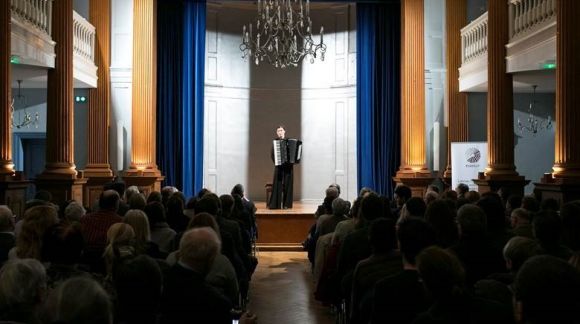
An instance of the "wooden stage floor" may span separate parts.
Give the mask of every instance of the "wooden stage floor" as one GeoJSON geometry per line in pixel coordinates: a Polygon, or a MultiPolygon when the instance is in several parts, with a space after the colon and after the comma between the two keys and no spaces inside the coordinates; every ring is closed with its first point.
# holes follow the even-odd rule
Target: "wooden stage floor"
{"type": "Polygon", "coordinates": [[[292,209],[281,209],[271,210],[267,208],[265,202],[254,202],[257,208],[256,217],[259,234],[257,242],[258,248],[264,250],[272,250],[293,251],[302,250],[301,242],[307,237],[309,229],[315,221],[314,216],[318,203],[294,202],[292,209]]]}

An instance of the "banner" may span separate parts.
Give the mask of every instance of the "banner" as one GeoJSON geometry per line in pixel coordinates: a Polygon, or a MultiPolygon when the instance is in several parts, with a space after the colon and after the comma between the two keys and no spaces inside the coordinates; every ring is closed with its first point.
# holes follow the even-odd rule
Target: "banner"
{"type": "Polygon", "coordinates": [[[467,184],[471,190],[477,191],[477,185],[472,180],[478,178],[478,172],[483,172],[487,165],[487,142],[451,142],[451,157],[452,179],[452,189],[456,189],[458,184],[463,183],[467,184]]]}

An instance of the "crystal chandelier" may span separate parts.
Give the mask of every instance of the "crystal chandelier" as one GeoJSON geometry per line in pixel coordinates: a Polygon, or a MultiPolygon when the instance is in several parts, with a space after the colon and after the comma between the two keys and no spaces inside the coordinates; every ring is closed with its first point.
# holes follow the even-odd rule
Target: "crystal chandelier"
{"type": "Polygon", "coordinates": [[[257,66],[265,59],[274,66],[284,68],[291,66],[296,67],[307,55],[312,64],[318,54],[323,62],[326,46],[323,42],[323,27],[320,28],[320,43],[316,45],[312,39],[312,22],[309,16],[310,7],[309,0],[304,4],[302,0],[258,0],[258,14],[254,24],[250,24],[248,29],[244,24],[240,49],[243,53],[243,59],[253,59],[257,66]],[[255,35],[253,28],[255,24],[255,35]]]}
{"type": "Polygon", "coordinates": [[[533,134],[534,136],[541,130],[549,130],[552,126],[552,122],[551,118],[548,114],[547,121],[540,120],[533,115],[533,107],[535,103],[535,96],[537,85],[533,85],[533,91],[532,98],[529,105],[527,122],[526,124],[522,123],[518,117],[518,128],[522,134],[525,130],[526,131],[533,134]]]}
{"type": "MultiPolygon", "coordinates": [[[[37,111],[34,116],[26,110],[26,98],[21,93],[21,86],[22,80],[17,80],[18,84],[18,94],[12,99],[11,106],[11,126],[19,129],[26,126],[28,127],[32,124],[36,128],[38,128],[39,114],[37,111]],[[15,113],[15,104],[20,108],[24,108],[24,116],[20,121],[16,122],[14,117],[15,113]]],[[[19,115],[20,118],[20,112],[19,115]]]]}

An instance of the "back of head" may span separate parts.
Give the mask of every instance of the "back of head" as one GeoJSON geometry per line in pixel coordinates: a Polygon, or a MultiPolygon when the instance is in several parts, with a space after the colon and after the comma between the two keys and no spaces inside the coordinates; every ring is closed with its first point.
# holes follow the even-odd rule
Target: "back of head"
{"type": "Polygon", "coordinates": [[[40,260],[42,251],[43,240],[45,236],[52,227],[58,223],[58,215],[55,206],[45,205],[43,206],[37,206],[27,210],[25,213],[21,231],[16,240],[16,251],[19,258],[34,258],[40,260]]]}
{"type": "Polygon", "coordinates": [[[515,208],[511,213],[510,217],[515,218],[516,218],[520,221],[528,223],[531,221],[531,217],[530,212],[523,208],[515,208]]]}
{"type": "Polygon", "coordinates": [[[4,205],[0,205],[0,232],[14,231],[14,225],[13,214],[11,210],[8,206],[4,205]]]}
{"type": "Polygon", "coordinates": [[[415,265],[416,261],[416,256],[424,249],[435,244],[436,244],[436,233],[433,227],[424,220],[416,218],[410,218],[400,223],[398,228],[397,235],[401,252],[406,261],[410,264],[415,265]]]}
{"type": "Polygon", "coordinates": [[[383,203],[379,196],[374,193],[370,193],[364,197],[361,202],[361,215],[365,220],[370,221],[382,216],[383,216],[384,212],[384,208],[383,203]]]}
{"type": "Polygon", "coordinates": [[[367,187],[362,187],[359,192],[358,198],[359,197],[363,197],[367,194],[371,192],[373,192],[373,190],[371,188],[367,187]]]}
{"type": "Polygon", "coordinates": [[[188,225],[188,229],[205,227],[209,227],[213,229],[216,233],[219,233],[219,226],[216,221],[214,216],[208,213],[203,212],[195,215],[190,221],[188,225]]]}
{"type": "Polygon", "coordinates": [[[198,199],[200,199],[204,196],[209,193],[211,193],[211,191],[210,190],[206,188],[202,188],[197,194],[198,195],[196,195],[198,199]]]}
{"type": "Polygon", "coordinates": [[[425,193],[424,200],[426,204],[428,204],[438,199],[439,198],[439,194],[437,192],[433,191],[428,191],[425,193]]]}
{"type": "Polygon", "coordinates": [[[394,249],[396,244],[395,229],[395,224],[392,219],[384,218],[378,218],[371,223],[369,229],[369,242],[372,248],[374,253],[378,254],[382,254],[390,252],[394,249]]]}
{"type": "Polygon", "coordinates": [[[395,188],[394,193],[396,196],[396,198],[401,200],[402,201],[401,205],[405,202],[412,197],[412,193],[411,189],[407,186],[403,185],[399,185],[395,188]]]}
{"type": "Polygon", "coordinates": [[[152,202],[157,202],[162,203],[163,201],[161,193],[157,191],[151,191],[147,197],[147,201],[146,199],[147,204],[154,203],[152,202]]]}
{"type": "Polygon", "coordinates": [[[200,200],[195,196],[188,199],[186,205],[185,204],[185,209],[195,210],[196,205],[198,200],[200,200]]]}
{"type": "Polygon", "coordinates": [[[522,198],[521,205],[521,207],[531,212],[532,213],[538,212],[540,208],[539,204],[535,197],[530,195],[527,195],[522,198]]]}
{"type": "Polygon", "coordinates": [[[120,198],[124,196],[126,186],[124,182],[116,181],[104,185],[104,190],[113,190],[117,192],[120,198]]]}
{"type": "Polygon", "coordinates": [[[224,194],[219,197],[221,203],[222,209],[222,213],[227,216],[229,217],[231,214],[235,203],[234,198],[230,195],[228,195],[224,194]]]}
{"type": "Polygon", "coordinates": [[[103,210],[112,211],[116,212],[118,210],[120,199],[120,197],[117,191],[113,190],[106,190],[100,195],[99,202],[99,208],[103,210]]]}
{"type": "Polygon", "coordinates": [[[70,222],[76,222],[80,221],[80,218],[86,214],[86,211],[82,205],[75,201],[71,201],[65,209],[64,212],[65,220],[69,221],[70,222]]]}
{"type": "Polygon", "coordinates": [[[431,246],[420,252],[416,259],[417,269],[422,279],[425,286],[436,300],[457,296],[462,294],[465,277],[465,272],[460,262],[456,256],[450,252],[439,247],[431,246]]]}
{"type": "Polygon", "coordinates": [[[515,310],[521,310],[521,322],[526,323],[578,323],[580,316],[578,312],[580,305],[580,272],[565,261],[551,256],[542,255],[532,257],[524,263],[517,275],[514,284],[514,297],[519,306],[515,310]]]}
{"type": "Polygon", "coordinates": [[[487,225],[487,220],[486,215],[482,209],[475,205],[471,204],[466,204],[459,209],[457,213],[457,222],[461,230],[461,235],[475,235],[479,236],[483,235],[486,231],[487,225]]]}
{"type": "Polygon", "coordinates": [[[232,189],[230,194],[232,195],[236,194],[242,197],[244,196],[244,189],[243,185],[239,184],[236,184],[232,189]]]}
{"type": "Polygon", "coordinates": [[[15,259],[7,262],[0,270],[0,312],[28,309],[42,301],[42,294],[47,288],[47,280],[45,268],[37,259],[15,259]]]}
{"type": "Polygon", "coordinates": [[[112,323],[113,316],[112,311],[112,304],[109,296],[105,290],[95,280],[88,277],[73,277],[60,284],[51,294],[46,304],[47,312],[50,323],[85,324],[108,324],[112,323]]]}
{"type": "Polygon", "coordinates": [[[522,201],[522,197],[518,195],[510,195],[512,196],[508,197],[506,205],[506,208],[509,208],[508,207],[513,210],[513,209],[520,208],[521,206],[522,201]]]}
{"type": "Polygon", "coordinates": [[[476,191],[470,191],[465,194],[465,200],[466,198],[469,202],[470,203],[475,204],[481,197],[481,195],[476,191]]]}
{"type": "Polygon", "coordinates": [[[484,194],[480,200],[475,204],[481,208],[487,217],[487,228],[489,231],[493,231],[505,228],[506,224],[505,209],[499,196],[495,193],[488,192],[484,194]]]}
{"type": "Polygon", "coordinates": [[[162,202],[165,206],[172,195],[178,191],[177,188],[176,188],[172,186],[166,186],[161,189],[162,202]]]}
{"type": "Polygon", "coordinates": [[[133,195],[138,194],[140,193],[139,188],[136,186],[129,186],[125,191],[125,200],[128,204],[129,203],[133,195]]]}
{"type": "Polygon", "coordinates": [[[140,255],[132,258],[126,258],[114,266],[112,277],[117,295],[117,299],[121,313],[125,313],[127,317],[135,318],[136,316],[146,319],[157,311],[162,289],[162,274],[158,262],[146,255],[140,255]]]}
{"type": "Polygon", "coordinates": [[[193,228],[184,233],[180,241],[179,250],[180,256],[180,260],[195,271],[203,275],[207,273],[216,257],[221,249],[221,243],[217,234],[213,229],[206,227],[200,228],[193,228]]]}
{"type": "Polygon", "coordinates": [[[220,209],[221,207],[219,198],[214,194],[208,193],[203,196],[196,204],[195,209],[196,214],[198,213],[205,212],[215,216],[217,216],[221,213],[220,209]]]}
{"type": "Polygon", "coordinates": [[[464,183],[459,183],[455,190],[459,196],[463,196],[469,191],[469,187],[468,185],[464,183]]]}
{"type": "Polygon", "coordinates": [[[340,196],[341,192],[341,188],[339,184],[338,183],[334,183],[329,185],[329,188],[335,188],[337,190],[337,194],[339,194],[336,196],[340,196]]]}
{"type": "Polygon", "coordinates": [[[450,246],[456,242],[458,234],[457,231],[457,226],[455,221],[456,215],[456,211],[450,207],[447,201],[439,199],[428,205],[425,214],[425,220],[433,226],[437,234],[438,240],[438,244],[444,247],[450,246]]]}
{"type": "Polygon", "coordinates": [[[35,199],[47,202],[51,202],[52,200],[52,194],[49,192],[45,190],[40,190],[38,191],[37,191],[34,197],[34,199],[35,199]]]}
{"type": "Polygon", "coordinates": [[[166,221],[166,217],[165,210],[164,206],[159,202],[153,202],[144,207],[144,211],[149,219],[150,226],[154,226],[157,223],[161,223],[166,221]]]}
{"type": "Polygon", "coordinates": [[[424,200],[418,197],[413,197],[406,201],[405,206],[407,207],[405,207],[409,215],[410,216],[422,218],[425,216],[425,211],[426,213],[427,206],[424,200]]]}
{"type": "Polygon", "coordinates": [[[345,216],[347,215],[349,211],[349,207],[346,201],[345,201],[341,198],[337,198],[332,201],[332,211],[333,215],[338,216],[345,216]]]}
{"type": "Polygon", "coordinates": [[[441,200],[442,199],[448,199],[452,201],[457,201],[458,197],[458,195],[456,191],[452,190],[448,190],[444,192],[440,195],[441,200]]]}
{"type": "Polygon", "coordinates": [[[559,244],[561,236],[562,230],[562,221],[555,211],[545,210],[547,211],[541,211],[536,214],[533,219],[533,229],[535,237],[539,241],[542,246],[553,246],[559,244]]]}
{"type": "Polygon", "coordinates": [[[150,225],[148,219],[146,215],[143,211],[135,209],[131,209],[125,214],[124,218],[124,222],[129,225],[133,228],[135,234],[135,238],[137,242],[144,243],[150,240],[150,225]]]}
{"type": "Polygon", "coordinates": [[[147,204],[146,199],[144,195],[140,193],[135,193],[137,194],[133,194],[128,202],[131,209],[135,209],[144,210],[144,209],[147,204]]]}
{"type": "Polygon", "coordinates": [[[336,187],[330,186],[325,190],[325,197],[327,198],[331,198],[331,200],[337,198],[339,195],[339,191],[336,187]]]}
{"type": "Polygon", "coordinates": [[[509,261],[511,265],[511,272],[517,273],[525,261],[534,256],[538,254],[539,250],[538,245],[536,241],[526,237],[517,236],[510,239],[504,247],[503,252],[504,259],[509,261]]]}

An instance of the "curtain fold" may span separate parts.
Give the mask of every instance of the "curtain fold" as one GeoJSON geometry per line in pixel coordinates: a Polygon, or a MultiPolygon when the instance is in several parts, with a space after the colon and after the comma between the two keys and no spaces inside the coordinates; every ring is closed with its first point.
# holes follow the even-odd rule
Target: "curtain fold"
{"type": "Polygon", "coordinates": [[[374,3],[357,3],[357,163],[358,167],[357,176],[358,188],[367,187],[389,197],[393,196],[394,184],[392,178],[395,174],[400,164],[400,91],[401,19],[400,1],[391,1],[374,3]]]}
{"type": "Polygon", "coordinates": [[[203,171],[204,95],[205,43],[206,21],[206,0],[193,0],[184,2],[183,55],[183,65],[182,80],[183,84],[182,115],[182,142],[183,152],[182,157],[183,185],[182,190],[186,196],[191,196],[203,187],[203,171]]]}

